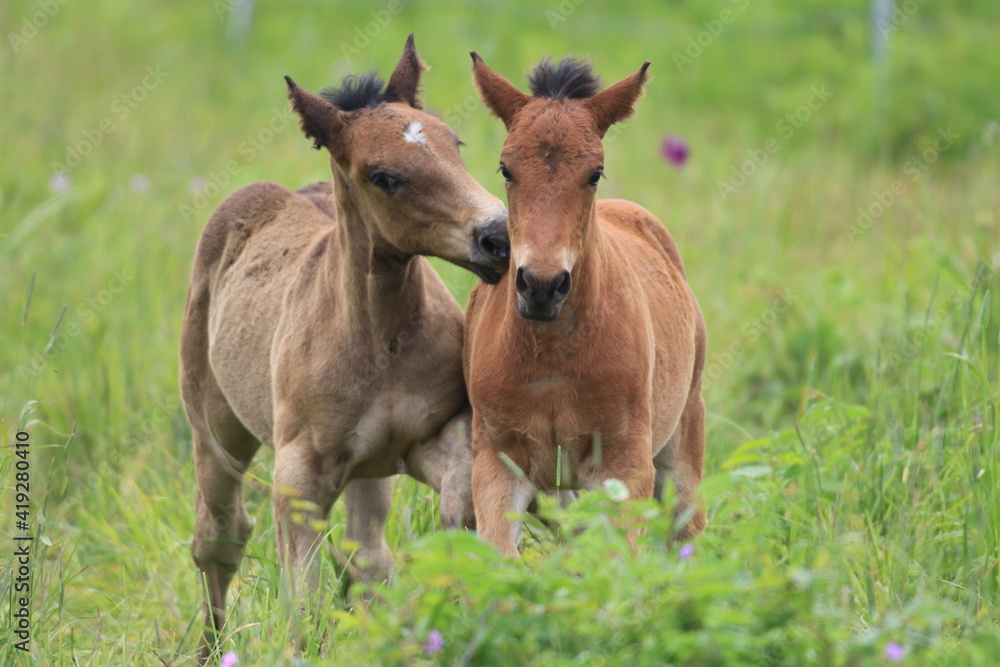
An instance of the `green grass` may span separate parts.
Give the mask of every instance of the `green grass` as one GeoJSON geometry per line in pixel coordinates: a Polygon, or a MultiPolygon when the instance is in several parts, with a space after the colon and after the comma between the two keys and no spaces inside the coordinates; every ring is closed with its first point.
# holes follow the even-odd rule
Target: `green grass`
{"type": "MultiPolygon", "coordinates": [[[[409,3],[356,54],[345,48],[385,5],[258,4],[248,38],[240,42],[211,3],[67,3],[16,51],[11,39],[44,5],[16,0],[1,5],[0,138],[0,432],[4,554],[13,550],[17,430],[31,433],[32,643],[28,655],[16,650],[7,603],[0,619],[0,665],[192,665],[202,595],[189,554],[195,493],[190,438],[176,387],[178,337],[190,263],[201,226],[214,207],[240,185],[265,178],[293,187],[328,177],[327,159],[310,148],[287,112],[282,74],[314,91],[350,72],[390,69],[410,31],[429,65],[423,99],[459,131],[470,173],[500,195],[496,163],[504,131],[475,98],[467,53],[471,49],[523,88],[525,71],[544,55],[584,54],[610,84],[651,59],[653,78],[634,118],[609,136],[602,196],[632,198],[657,214],[676,237],[708,324],[706,505],[711,523],[686,560],[665,546],[673,528],[669,515],[653,504],[622,505],[596,492],[557,514],[560,536],[534,524],[523,562],[504,562],[470,535],[439,532],[433,492],[400,479],[388,538],[402,567],[368,604],[357,589],[345,597],[334,567],[325,565],[327,612],[310,620],[305,660],[318,664],[883,664],[890,641],[905,648],[904,665],[991,665],[1000,661],[1000,360],[1000,129],[995,2],[920,3],[891,34],[886,70],[872,66],[868,1],[738,3],[598,3],[409,3]],[[681,69],[675,59],[727,7],[743,8],[681,69]],[[659,140],[669,134],[686,138],[693,157],[678,171],[659,158],[659,140]],[[736,191],[720,196],[720,186],[772,138],[777,146],[736,191]],[[69,190],[53,192],[53,168],[83,143],[96,144],[69,174],[69,190]],[[624,513],[647,527],[637,556],[609,519],[624,513]],[[819,85],[833,94],[788,131],[788,122],[819,85]],[[420,647],[433,629],[443,634],[444,651],[427,655],[420,647]],[[884,213],[859,226],[859,214],[892,196],[884,213]],[[945,129],[957,135],[939,154],[928,152],[945,129]]],[[[271,456],[265,451],[253,465],[260,482],[246,493],[256,528],[230,598],[231,615],[223,650],[237,650],[243,665],[292,664],[290,618],[280,600],[269,487],[271,456]]],[[[436,262],[449,287],[463,303],[474,281],[470,273],[436,262]]],[[[15,561],[0,558],[0,588],[13,611],[15,561]]],[[[334,510],[330,541],[343,540],[343,513],[334,510]]]]}

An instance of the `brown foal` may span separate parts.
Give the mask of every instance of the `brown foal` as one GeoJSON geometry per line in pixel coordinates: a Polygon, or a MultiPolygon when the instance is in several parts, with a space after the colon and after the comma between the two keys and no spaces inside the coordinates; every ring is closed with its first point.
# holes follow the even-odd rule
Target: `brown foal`
{"type": "Polygon", "coordinates": [[[663,225],[647,210],[627,200],[596,200],[597,185],[603,174],[603,136],[612,124],[629,117],[644,85],[648,63],[630,77],[602,91],[589,65],[569,59],[539,64],[529,79],[532,95],[524,94],[472,54],[474,77],[484,102],[509,130],[499,161],[508,195],[512,269],[495,285],[476,284],[467,309],[464,365],[473,411],[473,491],[478,532],[503,553],[516,555],[520,526],[506,515],[525,511],[537,490],[555,489],[558,452],[563,453],[561,488],[593,488],[614,477],[625,483],[632,497],[660,497],[667,476],[675,480],[679,501],[675,514],[691,517],[680,530],[681,539],[703,531],[705,512],[691,506],[701,477],[704,445],[704,406],[700,390],[706,338],[703,316],[687,282],[679,251],[663,225]],[[524,473],[515,474],[503,454],[524,473]]]}

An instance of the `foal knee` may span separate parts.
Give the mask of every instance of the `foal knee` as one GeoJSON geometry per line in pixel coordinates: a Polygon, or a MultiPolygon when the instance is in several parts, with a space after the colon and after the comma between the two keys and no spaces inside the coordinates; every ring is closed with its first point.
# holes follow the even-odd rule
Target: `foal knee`
{"type": "Polygon", "coordinates": [[[244,549],[252,529],[252,523],[246,510],[241,504],[232,506],[221,512],[213,512],[204,506],[199,507],[192,547],[192,557],[197,566],[203,571],[213,566],[220,566],[231,574],[237,570],[242,558],[244,549]]]}

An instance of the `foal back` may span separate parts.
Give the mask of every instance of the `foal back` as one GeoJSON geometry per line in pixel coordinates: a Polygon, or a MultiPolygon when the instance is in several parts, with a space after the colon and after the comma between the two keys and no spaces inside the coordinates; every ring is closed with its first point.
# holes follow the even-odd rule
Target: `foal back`
{"type": "Polygon", "coordinates": [[[181,340],[182,386],[188,410],[196,409],[209,427],[228,409],[258,442],[272,444],[273,414],[271,354],[285,290],[289,284],[309,263],[308,251],[317,247],[323,237],[331,233],[336,223],[330,183],[315,183],[294,193],[275,183],[258,182],[245,187],[226,200],[209,219],[196,251],[181,340]],[[204,400],[214,391],[214,401],[204,400]]]}

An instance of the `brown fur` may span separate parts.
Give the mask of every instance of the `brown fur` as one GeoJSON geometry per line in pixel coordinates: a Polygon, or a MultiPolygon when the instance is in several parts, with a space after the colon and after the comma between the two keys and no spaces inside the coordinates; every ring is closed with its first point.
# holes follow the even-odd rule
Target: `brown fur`
{"type": "Polygon", "coordinates": [[[422,254],[436,255],[491,277],[506,266],[506,257],[489,257],[477,241],[485,234],[506,244],[505,208],[464,170],[452,129],[413,107],[420,68],[411,36],[385,96],[402,100],[345,112],[289,83],[289,96],[306,132],[330,151],[333,179],[292,192],[274,183],[256,183],[240,189],[219,206],[205,227],[196,253],[181,337],[181,390],[193,429],[198,495],[193,557],[208,586],[207,625],[200,659],[206,660],[224,623],[226,589],[240,562],[251,524],[240,494],[244,473],[262,442],[275,448],[273,488],[279,551],[296,600],[304,600],[316,589],[319,527],[342,492],[347,501],[347,537],[362,545],[355,561],[365,578],[385,577],[394,562],[383,535],[392,495],[391,475],[404,471],[441,492],[441,518],[447,526],[472,525],[470,416],[460,359],[463,336],[461,308],[422,254]],[[391,195],[373,184],[372,174],[384,170],[406,179],[391,195]],[[404,128],[419,121],[427,143],[405,141],[404,128]]]}
{"type": "MultiPolygon", "coordinates": [[[[479,533],[502,552],[516,555],[519,526],[506,518],[507,512],[523,512],[534,491],[555,488],[558,447],[565,458],[562,488],[595,488],[611,477],[624,481],[633,497],[660,496],[667,475],[675,480],[679,498],[678,515],[691,503],[701,477],[704,442],[704,407],[700,391],[706,339],[703,316],[688,285],[678,249],[660,222],[644,208],[625,200],[595,200],[595,189],[588,182],[603,164],[602,136],[613,123],[630,115],[644,83],[646,66],[627,79],[583,100],[529,97],[491,70],[473,53],[474,77],[486,103],[510,130],[500,160],[512,177],[507,185],[512,267],[496,286],[477,284],[467,307],[464,365],[473,411],[473,489],[479,533]],[[565,301],[555,305],[551,321],[527,320],[515,275],[523,268],[541,283],[568,271],[573,284],[565,301]],[[526,485],[502,461],[503,452],[525,473],[526,485]]],[[[685,538],[704,529],[706,515],[697,509],[680,534],[685,538]]]]}

